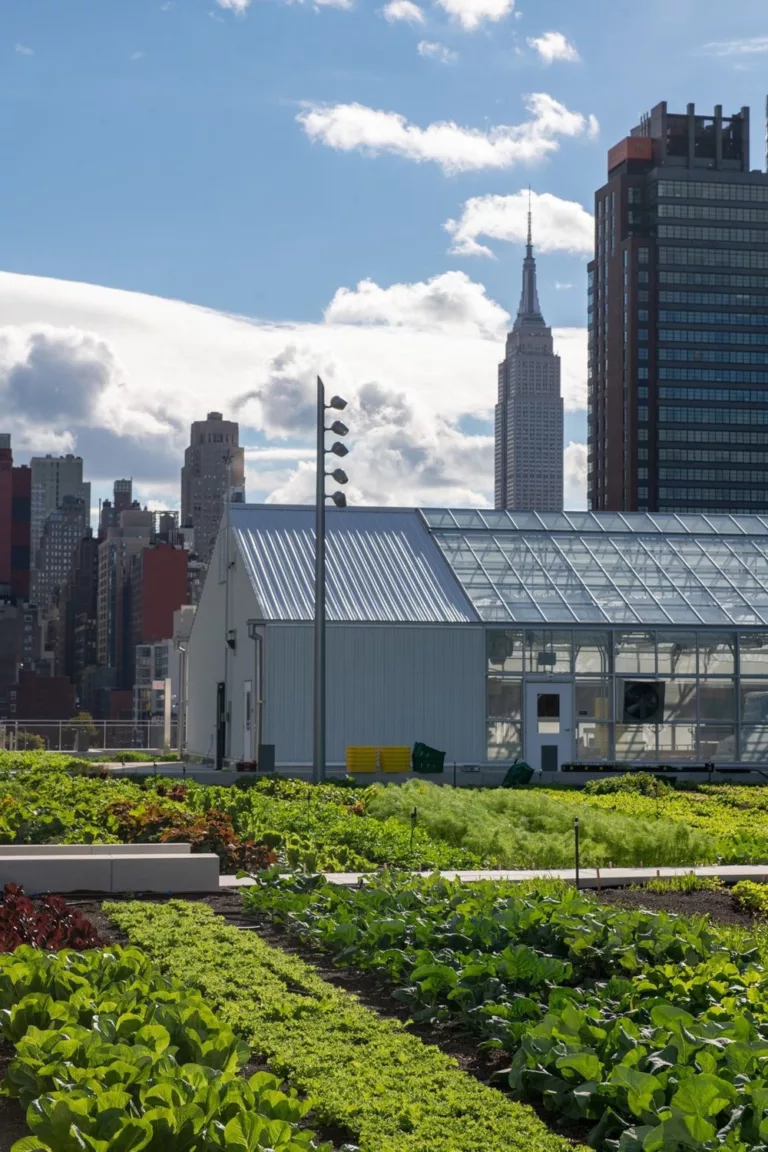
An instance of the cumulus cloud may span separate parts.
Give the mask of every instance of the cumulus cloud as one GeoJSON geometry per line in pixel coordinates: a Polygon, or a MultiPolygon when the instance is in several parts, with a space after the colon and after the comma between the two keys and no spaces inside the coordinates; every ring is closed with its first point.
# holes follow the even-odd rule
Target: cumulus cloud
{"type": "MultiPolygon", "coordinates": [[[[494,256],[490,248],[478,242],[480,236],[516,243],[524,243],[527,235],[528,191],[523,190],[511,195],[489,195],[470,198],[464,204],[459,220],[448,220],[444,226],[452,238],[451,251],[465,255],[494,256]]],[[[534,225],[534,239],[537,251],[544,252],[558,251],[585,254],[592,253],[594,245],[594,218],[577,202],[565,200],[549,193],[531,193],[531,207],[534,225]]]]}
{"type": "Polygon", "coordinates": [[[22,332],[0,329],[0,394],[7,409],[21,416],[31,423],[84,422],[90,417],[118,367],[112,352],[106,343],[92,335],[73,329],[42,328],[22,332]]]}
{"type": "Polygon", "coordinates": [[[485,22],[498,22],[513,11],[515,4],[515,0],[436,0],[439,6],[443,8],[454,21],[467,31],[474,31],[485,22]]]}
{"type": "Polygon", "coordinates": [[[509,319],[508,313],[487,295],[484,286],[474,282],[464,272],[453,271],[437,275],[426,282],[400,283],[384,288],[369,279],[360,281],[355,289],[339,288],[324,313],[325,322],[340,324],[392,325],[425,331],[469,334],[483,337],[500,338],[509,319]]]}
{"type": "MultiPolygon", "coordinates": [[[[80,417],[86,405],[76,401],[76,413],[42,421],[11,409],[0,386],[1,431],[10,431],[19,463],[26,453],[80,451],[85,457],[87,478],[94,481],[94,497],[107,496],[115,476],[133,475],[141,498],[178,505],[178,473],[192,422],[214,407],[241,420],[241,442],[248,447],[247,490],[249,500],[311,498],[315,376],[320,372],[329,387],[349,399],[351,497],[358,502],[484,504],[492,500],[492,418],[506,313],[479,286],[458,272],[415,284],[379,286],[369,281],[335,294],[322,323],[275,323],[228,315],[186,303],[83,284],[0,273],[0,313],[6,321],[0,340],[0,379],[5,383],[16,365],[29,366],[31,334],[43,334],[66,351],[65,362],[83,358],[95,403],[87,419],[80,417]],[[97,363],[108,365],[106,387],[97,363]]],[[[561,357],[565,408],[585,408],[586,336],[584,329],[555,329],[555,345],[561,357]]]]}
{"type": "Polygon", "coordinates": [[[460,126],[453,122],[435,122],[424,128],[411,124],[401,114],[370,108],[360,104],[306,105],[296,117],[309,139],[341,151],[359,151],[372,156],[387,152],[413,161],[437,163],[446,173],[508,168],[518,163],[533,163],[558,150],[560,138],[594,134],[596,120],[573,111],[544,92],[527,95],[525,102],[530,118],[518,125],[499,125],[486,131],[460,126]]]}
{"type": "Polygon", "coordinates": [[[575,509],[585,509],[587,505],[586,497],[587,475],[587,444],[571,441],[564,451],[564,502],[566,508],[575,509]]]}
{"type": "Polygon", "coordinates": [[[427,58],[434,59],[443,64],[450,64],[455,62],[458,58],[458,53],[450,49],[445,45],[439,42],[433,42],[422,40],[417,45],[417,50],[420,55],[427,58]]]}
{"type": "Polygon", "coordinates": [[[251,0],[216,0],[217,5],[224,10],[229,10],[234,12],[238,15],[244,15],[251,3],[251,0]]]}
{"type": "Polygon", "coordinates": [[[25,56],[32,56],[35,54],[32,48],[22,43],[17,42],[14,47],[14,51],[18,54],[25,56]]]}
{"type": "Polygon", "coordinates": [[[405,22],[413,24],[419,24],[424,23],[425,17],[421,8],[410,0],[390,0],[383,10],[383,15],[388,22],[405,22]]]}
{"type": "Polygon", "coordinates": [[[569,62],[579,62],[580,58],[576,48],[561,32],[551,31],[537,37],[528,38],[528,44],[537,51],[544,65],[550,65],[556,61],[569,62]]]}

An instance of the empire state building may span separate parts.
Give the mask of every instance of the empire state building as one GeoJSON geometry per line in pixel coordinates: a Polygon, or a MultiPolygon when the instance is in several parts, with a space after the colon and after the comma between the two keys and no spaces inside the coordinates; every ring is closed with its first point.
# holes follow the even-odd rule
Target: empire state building
{"type": "Polygon", "coordinates": [[[563,509],[563,403],[561,395],[560,358],[554,353],[551,330],[545,323],[539,305],[531,231],[531,214],[529,210],[526,254],[523,264],[523,282],[519,308],[512,330],[507,336],[505,358],[498,368],[498,400],[495,410],[495,508],[500,509],[555,511],[563,509]]]}

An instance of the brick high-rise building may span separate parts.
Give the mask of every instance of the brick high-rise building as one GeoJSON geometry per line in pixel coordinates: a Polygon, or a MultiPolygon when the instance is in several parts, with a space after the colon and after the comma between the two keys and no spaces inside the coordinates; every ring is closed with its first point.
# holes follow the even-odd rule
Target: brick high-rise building
{"type": "Polygon", "coordinates": [[[0,593],[9,591],[12,595],[22,600],[29,599],[30,585],[31,473],[27,466],[14,467],[10,434],[3,432],[0,436],[0,593]]]}
{"type": "Polygon", "coordinates": [[[560,357],[554,353],[552,334],[541,313],[538,297],[531,231],[531,213],[528,217],[528,236],[519,309],[511,332],[507,336],[505,359],[498,367],[498,400],[495,413],[495,508],[555,511],[563,509],[563,405],[560,382],[560,357]]]}
{"type": "Polygon", "coordinates": [[[709,116],[697,115],[692,103],[683,114],[672,114],[662,102],[608,153],[608,180],[595,196],[595,258],[589,266],[589,437],[588,496],[591,509],[672,512],[765,512],[768,508],[768,174],[749,170],[749,108],[725,118],[719,105],[709,116]]]}
{"type": "Polygon", "coordinates": [[[194,422],[191,427],[190,444],[186,450],[181,476],[181,526],[194,526],[195,552],[207,564],[212,553],[226,501],[232,488],[242,488],[244,484],[244,451],[239,445],[239,426],[237,422],[224,420],[221,413],[209,412],[205,421],[194,422]]]}

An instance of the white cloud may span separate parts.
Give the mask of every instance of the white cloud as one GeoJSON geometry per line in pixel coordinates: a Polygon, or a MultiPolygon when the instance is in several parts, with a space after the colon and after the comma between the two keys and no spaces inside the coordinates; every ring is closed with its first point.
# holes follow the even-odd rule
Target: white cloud
{"type": "Polygon", "coordinates": [[[756,36],[756,37],[723,41],[712,42],[702,45],[700,51],[707,55],[722,57],[734,57],[763,54],[768,53],[768,36],[756,36]]]}
{"type": "Polygon", "coordinates": [[[341,151],[359,151],[371,155],[389,153],[419,162],[435,162],[447,173],[508,168],[517,163],[532,163],[559,149],[559,137],[574,137],[595,132],[596,119],[571,111],[563,104],[543,92],[528,95],[525,102],[531,118],[518,125],[499,125],[486,131],[459,126],[453,122],[436,122],[424,128],[408,123],[405,117],[397,113],[373,109],[360,104],[306,105],[296,118],[309,138],[341,151]]]}
{"type": "Polygon", "coordinates": [[[145,57],[145,53],[142,51],[136,51],[129,55],[129,61],[134,62],[139,61],[145,57]]]}
{"type": "Polygon", "coordinates": [[[217,5],[222,9],[234,11],[238,15],[244,15],[246,11],[250,6],[251,0],[216,0],[217,5]]]}
{"type": "MultiPolygon", "coordinates": [[[[0,273],[0,404],[3,431],[10,431],[21,463],[25,452],[82,452],[95,495],[106,495],[115,476],[133,475],[142,494],[172,505],[178,500],[178,473],[191,422],[214,407],[232,416],[238,403],[243,443],[248,446],[248,499],[276,498],[311,483],[312,384],[317,373],[349,400],[351,495],[360,502],[485,504],[492,500],[491,420],[496,396],[497,366],[503,352],[504,310],[461,273],[444,274],[424,283],[380,287],[368,281],[335,294],[322,323],[272,323],[229,315],[185,303],[78,283],[0,273]],[[480,435],[461,430],[467,417],[472,428],[480,427],[480,435]]],[[[586,382],[586,331],[560,328],[553,333],[562,361],[565,408],[584,409],[586,382]]]]}
{"type": "Polygon", "coordinates": [[[324,313],[326,323],[384,325],[410,328],[414,330],[473,335],[501,339],[509,319],[508,312],[487,296],[484,286],[474,282],[463,272],[453,271],[437,275],[426,282],[394,284],[384,289],[369,279],[360,281],[354,290],[342,287],[336,293],[324,313]]]}
{"type": "Polygon", "coordinates": [[[586,509],[587,463],[587,444],[571,441],[564,451],[564,501],[566,509],[586,509]]]}
{"type": "Polygon", "coordinates": [[[566,282],[554,281],[554,287],[556,291],[567,291],[572,289],[575,287],[574,283],[566,282]]]}
{"type": "Polygon", "coordinates": [[[390,0],[383,10],[383,15],[388,22],[405,22],[413,24],[422,24],[426,20],[421,8],[410,0],[390,0]]]}
{"type": "MultiPolygon", "coordinates": [[[[465,255],[481,255],[490,257],[494,255],[490,248],[478,242],[480,235],[507,242],[524,243],[526,239],[529,194],[526,189],[514,194],[473,197],[464,203],[459,220],[448,220],[444,226],[452,238],[451,251],[465,255]]],[[[546,252],[560,251],[583,254],[592,253],[594,245],[594,218],[577,202],[565,200],[549,193],[531,193],[534,241],[537,251],[546,252]]]]}
{"type": "Polygon", "coordinates": [[[458,58],[458,53],[450,49],[442,43],[421,40],[417,45],[418,54],[424,57],[434,59],[443,64],[450,64],[455,62],[458,58]]]}
{"type": "Polygon", "coordinates": [[[26,56],[32,56],[35,54],[33,49],[21,43],[16,43],[14,47],[14,51],[18,54],[26,56]]]}
{"type": "Polygon", "coordinates": [[[549,65],[556,61],[571,62],[579,62],[580,58],[576,48],[561,32],[549,31],[538,37],[528,38],[528,44],[537,51],[543,63],[549,65]]]}
{"type": "Polygon", "coordinates": [[[515,0],[435,0],[439,5],[458,23],[467,31],[474,31],[484,22],[498,22],[514,10],[515,0]]]}

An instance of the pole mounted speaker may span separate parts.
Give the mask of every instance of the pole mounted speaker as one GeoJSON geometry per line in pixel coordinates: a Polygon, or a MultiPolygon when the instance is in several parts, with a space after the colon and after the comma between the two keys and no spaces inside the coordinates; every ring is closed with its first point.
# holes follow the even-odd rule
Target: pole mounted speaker
{"type": "Polygon", "coordinates": [[[624,681],[623,713],[623,724],[635,724],[658,723],[663,720],[665,683],[648,681],[624,681]]]}

